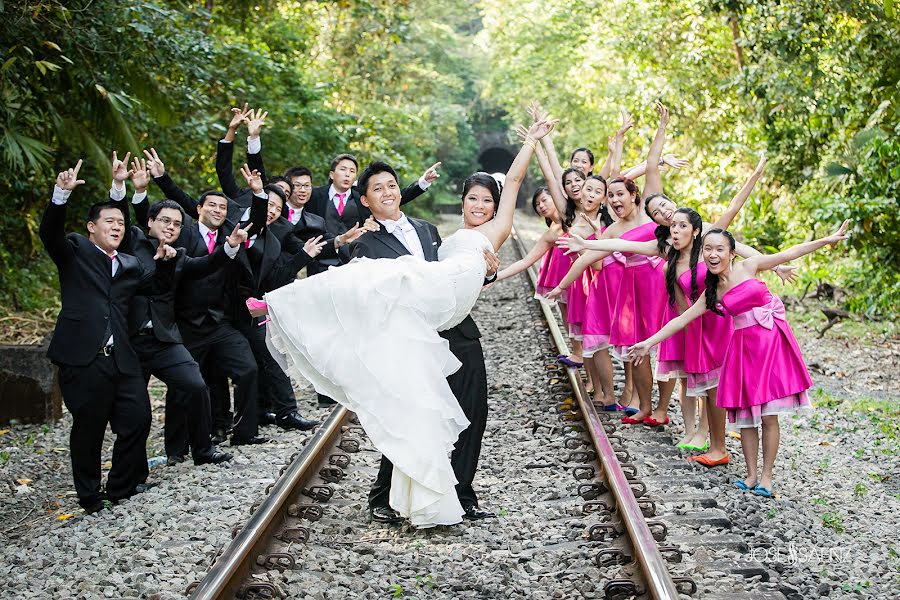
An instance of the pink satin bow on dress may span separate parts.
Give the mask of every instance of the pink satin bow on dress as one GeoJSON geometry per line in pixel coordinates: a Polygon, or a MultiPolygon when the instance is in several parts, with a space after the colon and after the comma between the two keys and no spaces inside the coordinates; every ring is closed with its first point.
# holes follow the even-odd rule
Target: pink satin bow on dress
{"type": "Polygon", "coordinates": [[[769,303],[763,306],[755,307],[748,311],[737,315],[734,319],[734,325],[736,329],[744,328],[754,324],[758,324],[767,329],[771,330],[774,325],[774,319],[785,320],[786,314],[785,308],[783,303],[779,297],[773,295],[769,303]]]}

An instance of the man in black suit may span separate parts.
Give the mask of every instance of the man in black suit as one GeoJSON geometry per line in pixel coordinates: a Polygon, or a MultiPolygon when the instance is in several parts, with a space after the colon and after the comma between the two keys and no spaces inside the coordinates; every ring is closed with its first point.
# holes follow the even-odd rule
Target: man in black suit
{"type": "MultiPolygon", "coordinates": [[[[306,211],[323,219],[327,233],[331,236],[336,236],[345,232],[355,225],[364,223],[372,214],[368,207],[361,203],[359,190],[352,185],[358,173],[358,163],[356,158],[349,154],[340,154],[332,160],[329,176],[329,181],[327,185],[313,188],[309,199],[305,206],[306,211]]],[[[402,190],[400,204],[405,204],[417,198],[425,192],[433,181],[438,177],[436,169],[441,165],[437,163],[427,170],[419,181],[402,190]]],[[[325,268],[340,264],[340,259],[319,259],[325,268]]]]}
{"type": "MultiPolygon", "coordinates": [[[[74,483],[80,504],[88,514],[103,509],[105,500],[116,502],[143,491],[148,474],[146,444],[151,422],[150,403],[138,358],[129,342],[127,315],[130,303],[138,291],[171,284],[175,250],[164,243],[154,253],[155,268],[148,270],[134,257],[117,251],[125,232],[125,215],[121,204],[114,202],[94,204],[88,212],[87,235],[65,233],[67,202],[72,190],[85,182],[77,178],[82,163],[80,159],[75,167],[58,175],[52,198],[44,213],[39,230],[41,240],[58,269],[62,306],[47,355],[59,367],[59,382],[65,404],[73,418],[70,447],[74,483]],[[108,422],[116,436],[105,494],[101,491],[101,453],[105,431],[108,422]]],[[[119,161],[113,152],[114,189],[128,178],[127,159],[119,161]]]]}
{"type": "MultiPolygon", "coordinates": [[[[200,366],[205,379],[210,382],[210,368],[214,365],[217,372],[230,377],[235,384],[234,404],[235,412],[231,442],[232,446],[265,443],[269,440],[258,435],[258,370],[247,340],[231,323],[232,294],[234,265],[230,264],[197,281],[183,282],[177,289],[175,302],[176,318],[185,346],[200,366]]],[[[166,198],[174,200],[195,222],[183,228],[175,245],[186,249],[187,255],[196,258],[213,254],[237,225],[226,218],[229,202],[227,197],[216,191],[205,192],[196,200],[179,188],[165,172],[165,167],[155,150],[151,149],[146,155],[148,159],[148,169],[166,198]]],[[[231,403],[226,390],[219,390],[211,384],[211,402],[215,428],[224,428],[230,424],[225,422],[231,403]]],[[[247,234],[263,226],[265,219],[265,205],[257,202],[252,205],[247,234]]],[[[169,389],[168,394],[184,392],[169,389]]]]}
{"type": "Polygon", "coordinates": [[[267,203],[266,227],[246,242],[245,249],[237,258],[233,312],[233,321],[238,330],[247,338],[261,374],[260,383],[260,412],[271,410],[274,414],[274,423],[284,429],[308,430],[318,425],[318,421],[303,418],[299,415],[291,381],[270,353],[266,341],[265,319],[250,316],[245,303],[248,298],[261,298],[264,294],[292,281],[300,270],[320,252],[324,243],[318,238],[313,238],[302,245],[296,238],[290,237],[288,241],[296,246],[291,253],[283,249],[277,237],[268,230],[268,226],[280,217],[285,199],[279,187],[272,185],[263,187],[259,172],[250,172],[245,166],[242,171],[254,195],[264,197],[267,203]]]}
{"type": "MultiPolygon", "coordinates": [[[[217,451],[211,441],[211,425],[209,391],[197,364],[182,343],[175,316],[175,293],[180,280],[197,280],[223,267],[228,259],[223,245],[210,255],[198,258],[187,257],[183,249],[178,250],[172,285],[154,295],[139,294],[135,296],[129,312],[129,332],[132,344],[141,362],[145,382],[153,374],[170,388],[181,390],[184,394],[166,396],[168,400],[191,400],[187,406],[166,405],[165,430],[165,448],[169,465],[184,462],[189,445],[195,464],[220,463],[233,458],[231,454],[217,451]]],[[[139,222],[147,223],[149,238],[137,225],[127,229],[122,248],[147,266],[160,243],[174,244],[184,224],[185,214],[178,204],[170,200],[164,200],[148,207],[146,188],[150,180],[145,161],[134,159],[131,177],[135,190],[132,202],[139,222]]],[[[246,232],[237,227],[226,242],[234,254],[245,240],[246,232]]]]}
{"type": "MultiPolygon", "coordinates": [[[[449,341],[450,350],[462,364],[461,368],[448,378],[448,383],[471,425],[459,436],[451,456],[451,463],[458,481],[456,490],[466,518],[472,520],[494,517],[493,514],[479,509],[476,495],[472,487],[487,417],[487,379],[479,331],[471,316],[467,316],[460,324],[439,334],[449,341]]],[[[366,233],[353,244],[352,257],[393,258],[411,254],[427,261],[437,261],[441,240],[437,228],[428,222],[407,217],[399,209],[401,196],[396,174],[390,166],[377,161],[366,168],[359,180],[362,204],[370,210],[381,227],[378,231],[366,233]]],[[[388,504],[393,464],[382,456],[378,475],[369,495],[369,506],[373,520],[380,522],[398,522],[402,518],[388,504]]],[[[495,280],[499,261],[493,253],[485,252],[485,259],[488,265],[485,285],[495,280]]]]}

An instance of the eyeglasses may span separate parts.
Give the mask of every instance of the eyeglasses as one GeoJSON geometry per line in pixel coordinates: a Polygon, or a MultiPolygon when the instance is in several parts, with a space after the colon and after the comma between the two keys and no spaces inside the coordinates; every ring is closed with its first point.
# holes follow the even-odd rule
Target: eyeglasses
{"type": "Polygon", "coordinates": [[[297,184],[293,187],[300,189],[312,189],[312,187],[313,187],[311,183],[306,183],[302,184],[297,184]]]}
{"type": "Polygon", "coordinates": [[[168,217],[159,217],[154,220],[161,222],[165,226],[173,225],[177,228],[182,228],[182,222],[174,220],[168,217]]]}

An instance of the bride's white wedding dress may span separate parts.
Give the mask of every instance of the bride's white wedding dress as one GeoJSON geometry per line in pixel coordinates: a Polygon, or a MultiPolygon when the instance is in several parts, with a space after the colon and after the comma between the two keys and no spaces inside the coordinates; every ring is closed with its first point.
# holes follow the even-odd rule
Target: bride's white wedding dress
{"type": "Polygon", "coordinates": [[[445,379],[462,366],[437,332],[454,327],[468,315],[479,295],[485,275],[484,249],[493,249],[488,239],[477,230],[460,229],[441,244],[438,262],[427,262],[409,255],[393,259],[356,259],[349,264],[290,284],[265,295],[269,313],[268,340],[270,348],[290,376],[308,379],[318,392],[331,397],[356,413],[373,444],[394,464],[389,504],[418,527],[460,523],[463,511],[453,488],[457,482],[448,457],[459,434],[470,425],[445,379]]]}

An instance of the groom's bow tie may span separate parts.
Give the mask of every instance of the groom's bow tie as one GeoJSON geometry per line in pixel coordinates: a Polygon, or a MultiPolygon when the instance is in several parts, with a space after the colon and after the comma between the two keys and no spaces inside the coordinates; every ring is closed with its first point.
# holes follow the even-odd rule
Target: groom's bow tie
{"type": "Polygon", "coordinates": [[[384,227],[388,234],[393,234],[396,230],[403,231],[407,231],[413,229],[412,225],[405,216],[395,221],[389,220],[379,221],[384,227]]]}

